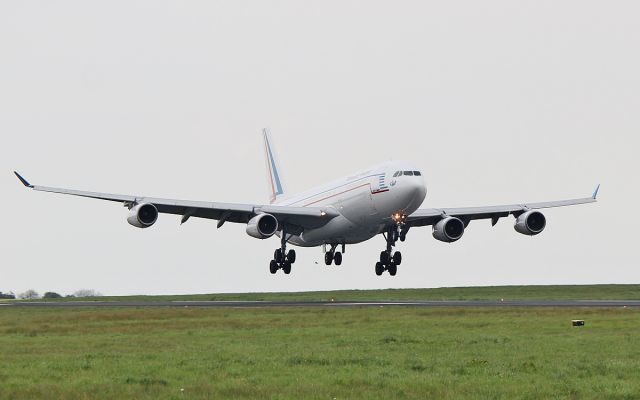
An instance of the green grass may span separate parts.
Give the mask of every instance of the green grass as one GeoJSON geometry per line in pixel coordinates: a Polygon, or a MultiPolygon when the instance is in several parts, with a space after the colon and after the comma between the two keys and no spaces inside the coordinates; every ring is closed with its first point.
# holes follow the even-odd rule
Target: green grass
{"type": "MultiPolygon", "coordinates": [[[[178,300],[251,300],[292,301],[296,300],[315,301],[328,301],[332,299],[336,301],[398,300],[551,300],[640,300],[640,285],[567,285],[565,286],[507,286],[418,289],[355,290],[316,292],[262,293],[216,294],[177,295],[161,296],[107,296],[98,298],[94,300],[137,300],[146,301],[163,300],[167,301],[178,300]]],[[[76,297],[46,300],[49,301],[77,301],[76,297]]]]}
{"type": "Polygon", "coordinates": [[[596,309],[543,308],[537,309],[505,308],[426,308],[385,307],[367,308],[276,308],[254,309],[149,308],[114,308],[26,309],[0,306],[0,399],[83,399],[108,398],[155,399],[249,399],[426,399],[513,399],[640,399],[640,310],[630,308],[596,309]],[[585,318],[586,327],[573,328],[570,319],[585,318]]]}

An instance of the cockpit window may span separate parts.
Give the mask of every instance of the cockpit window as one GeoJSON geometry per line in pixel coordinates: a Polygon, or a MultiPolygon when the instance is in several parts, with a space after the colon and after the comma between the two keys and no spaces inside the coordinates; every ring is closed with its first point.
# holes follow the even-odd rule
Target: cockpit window
{"type": "Polygon", "coordinates": [[[419,171],[413,171],[414,176],[421,176],[421,172],[419,171]]]}
{"type": "Polygon", "coordinates": [[[393,176],[393,177],[397,177],[397,176],[401,175],[401,171],[396,171],[393,176]]]}
{"type": "Polygon", "coordinates": [[[404,175],[407,176],[413,176],[413,171],[404,171],[404,175]]]}

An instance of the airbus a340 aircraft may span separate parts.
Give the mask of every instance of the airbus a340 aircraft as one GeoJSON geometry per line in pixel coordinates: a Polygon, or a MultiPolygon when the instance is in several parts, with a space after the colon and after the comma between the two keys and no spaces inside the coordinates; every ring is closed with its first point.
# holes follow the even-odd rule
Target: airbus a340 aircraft
{"type": "Polygon", "coordinates": [[[270,272],[274,275],[280,268],[288,275],[297,257],[294,249],[287,251],[287,244],[305,247],[323,246],[326,265],[341,265],[346,245],[360,243],[382,234],[387,243],[375,265],[375,272],[379,277],[385,270],[396,276],[397,267],[402,261],[401,253],[393,250],[398,240],[404,241],[411,228],[431,226],[434,239],[446,242],[455,242],[462,237],[465,229],[472,220],[490,219],[494,226],[501,217],[515,216],[515,230],[519,233],[532,236],[541,233],[546,225],[546,219],[539,209],[596,202],[599,185],[591,197],[549,202],[462,208],[419,208],[425,198],[427,192],[421,171],[407,162],[395,161],[380,164],[298,195],[287,196],[278,162],[268,130],[263,130],[264,144],[269,189],[271,197],[269,204],[242,204],[162,199],[149,197],[100,193],[32,185],[15,171],[17,176],[24,185],[34,190],[72,195],[119,202],[129,208],[128,223],[139,228],[148,228],[157,221],[159,213],[180,215],[182,224],[192,217],[217,220],[218,229],[226,222],[245,223],[247,234],[257,239],[266,239],[275,235],[280,238],[280,245],[269,264],[270,272]]]}

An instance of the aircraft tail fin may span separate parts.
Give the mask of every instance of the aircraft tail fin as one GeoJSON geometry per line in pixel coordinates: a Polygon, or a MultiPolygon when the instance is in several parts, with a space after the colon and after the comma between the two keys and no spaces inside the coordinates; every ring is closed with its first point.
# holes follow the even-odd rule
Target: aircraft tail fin
{"type": "Polygon", "coordinates": [[[265,128],[263,129],[263,133],[265,152],[265,157],[267,173],[269,197],[270,203],[274,203],[285,194],[284,184],[282,180],[281,170],[278,159],[269,130],[265,128]]]}

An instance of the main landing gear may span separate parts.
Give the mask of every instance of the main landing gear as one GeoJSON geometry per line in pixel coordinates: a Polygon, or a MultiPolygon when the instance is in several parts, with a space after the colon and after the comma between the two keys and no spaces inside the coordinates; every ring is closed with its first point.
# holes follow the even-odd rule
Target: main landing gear
{"type": "Polygon", "coordinates": [[[294,264],[296,260],[296,253],[294,249],[286,251],[286,244],[288,239],[284,227],[283,228],[281,238],[281,247],[274,251],[274,258],[270,261],[270,265],[269,267],[271,274],[275,274],[278,270],[278,269],[282,269],[285,274],[290,274],[292,264],[294,264]]]}
{"type": "Polygon", "coordinates": [[[399,225],[391,225],[383,235],[387,243],[386,250],[380,253],[380,261],[375,264],[375,271],[376,275],[381,276],[385,270],[388,271],[391,276],[395,276],[397,272],[397,266],[401,264],[402,260],[402,255],[400,251],[393,252],[392,249],[399,238],[402,242],[406,237],[407,230],[400,230],[399,225]]]}
{"type": "Polygon", "coordinates": [[[325,249],[325,264],[328,266],[333,263],[337,266],[340,266],[342,262],[342,255],[345,251],[345,245],[343,242],[342,247],[342,252],[336,250],[338,244],[330,244],[330,250],[326,252],[326,246],[325,249]]]}

